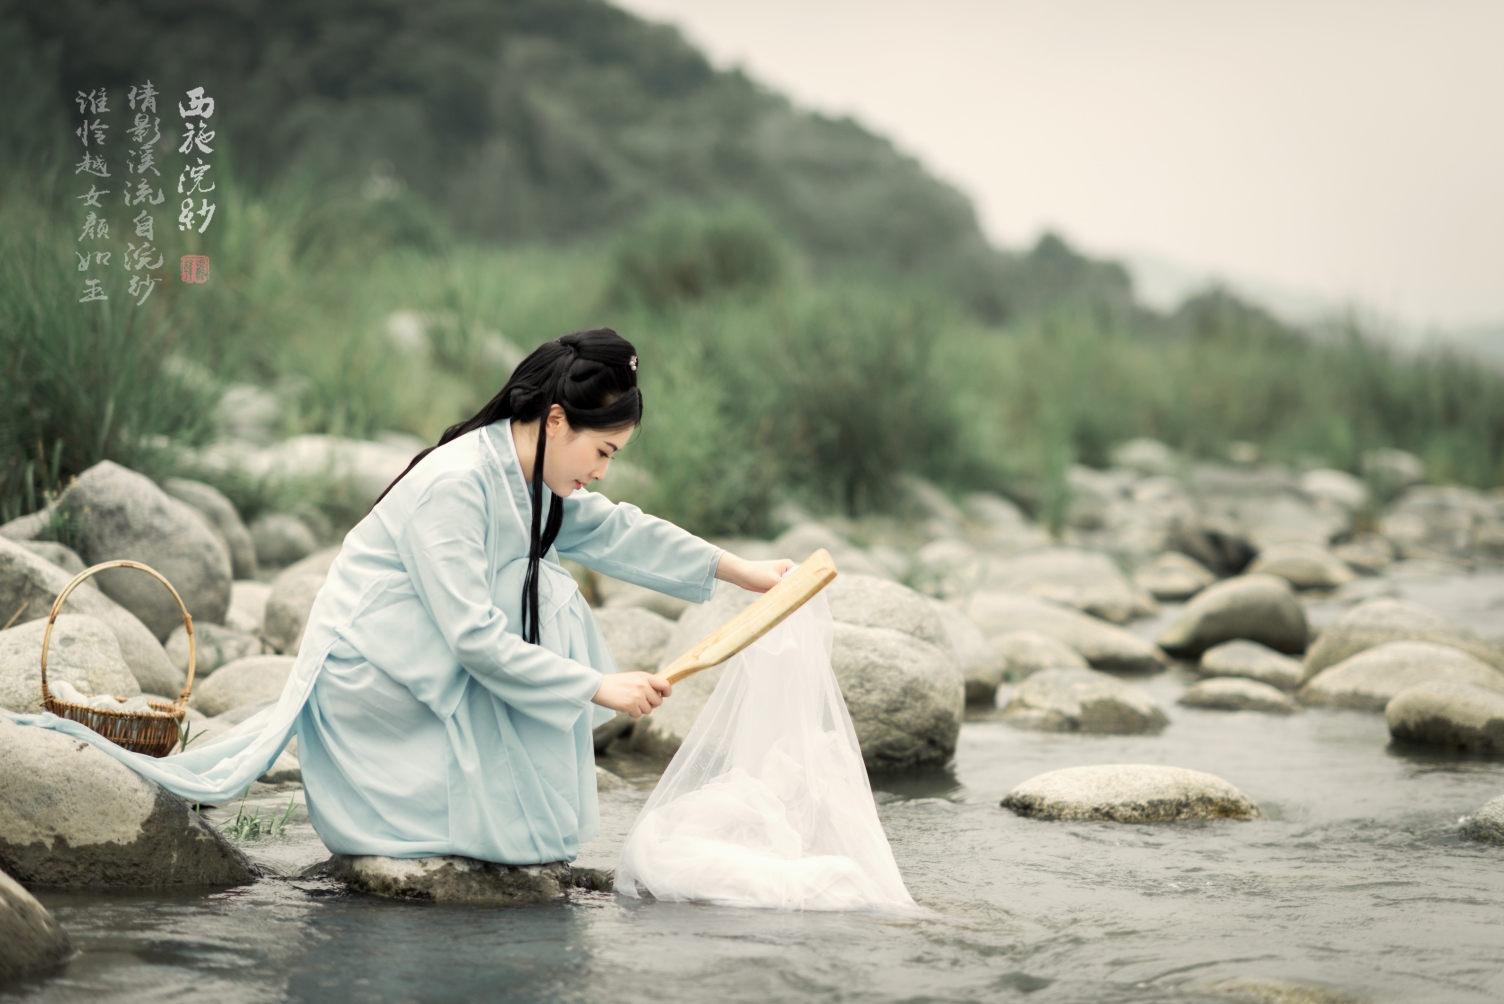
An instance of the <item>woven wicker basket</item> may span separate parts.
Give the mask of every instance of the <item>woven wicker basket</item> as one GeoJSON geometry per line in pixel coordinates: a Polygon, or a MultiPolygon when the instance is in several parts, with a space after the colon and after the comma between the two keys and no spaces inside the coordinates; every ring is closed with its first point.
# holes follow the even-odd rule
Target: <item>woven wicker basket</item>
{"type": "MultiPolygon", "coordinates": [[[[192,620],[179,594],[166,578],[149,566],[131,560],[114,560],[95,565],[78,574],[61,591],[52,605],[42,644],[41,657],[41,691],[43,708],[57,716],[79,722],[125,749],[159,758],[168,755],[177,746],[194,680],[196,645],[192,620]],[[185,687],[175,702],[147,701],[153,711],[128,711],[99,708],[62,701],[51,694],[47,681],[47,653],[54,624],[69,594],[86,579],[103,570],[117,567],[134,568],[154,576],[164,584],[180,607],[189,643],[189,662],[185,687]]],[[[127,699],[116,697],[122,704],[127,699]]]]}

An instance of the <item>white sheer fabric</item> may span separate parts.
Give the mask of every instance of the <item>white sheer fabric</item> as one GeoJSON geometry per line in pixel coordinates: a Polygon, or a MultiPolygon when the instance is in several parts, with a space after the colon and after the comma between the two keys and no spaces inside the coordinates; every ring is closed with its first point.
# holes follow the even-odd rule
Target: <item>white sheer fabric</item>
{"type": "Polygon", "coordinates": [[[632,827],[621,852],[615,890],[635,898],[645,891],[658,899],[789,910],[845,910],[913,907],[880,823],[852,722],[831,667],[833,625],[826,598],[820,594],[729,663],[717,688],[632,827]]]}

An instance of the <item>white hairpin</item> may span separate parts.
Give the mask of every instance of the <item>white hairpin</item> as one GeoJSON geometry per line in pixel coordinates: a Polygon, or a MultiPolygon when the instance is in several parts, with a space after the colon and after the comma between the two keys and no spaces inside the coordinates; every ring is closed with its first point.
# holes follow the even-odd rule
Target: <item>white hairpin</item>
{"type": "Polygon", "coordinates": [[[638,357],[634,355],[629,358],[629,368],[634,372],[636,372],[638,367],[638,357]]]}

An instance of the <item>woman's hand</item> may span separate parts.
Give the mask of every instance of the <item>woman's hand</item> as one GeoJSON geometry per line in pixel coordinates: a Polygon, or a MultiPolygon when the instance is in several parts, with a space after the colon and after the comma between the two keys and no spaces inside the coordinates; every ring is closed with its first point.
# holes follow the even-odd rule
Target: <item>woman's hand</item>
{"type": "Polygon", "coordinates": [[[797,564],[789,559],[777,559],[758,561],[748,561],[724,551],[717,566],[716,577],[753,592],[765,592],[777,584],[786,572],[797,564]]]}
{"type": "Polygon", "coordinates": [[[635,671],[631,672],[603,675],[601,684],[592,702],[612,710],[626,713],[635,719],[647,714],[662,704],[663,699],[671,695],[673,686],[665,679],[645,672],[635,671]]]}

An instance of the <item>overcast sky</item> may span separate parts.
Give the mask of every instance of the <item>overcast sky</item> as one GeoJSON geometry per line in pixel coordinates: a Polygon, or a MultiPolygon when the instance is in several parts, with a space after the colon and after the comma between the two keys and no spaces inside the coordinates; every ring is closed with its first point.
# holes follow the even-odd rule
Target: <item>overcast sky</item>
{"type": "Polygon", "coordinates": [[[854,116],[972,196],[987,234],[1015,248],[1052,227],[1087,250],[1152,257],[1188,268],[1359,303],[1389,319],[1415,325],[1460,326],[1504,321],[1504,0],[1049,0],[622,0],[621,5],[649,19],[674,22],[720,66],[735,65],[809,109],[854,116]]]}

